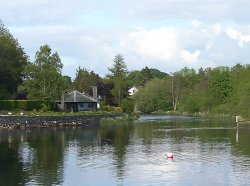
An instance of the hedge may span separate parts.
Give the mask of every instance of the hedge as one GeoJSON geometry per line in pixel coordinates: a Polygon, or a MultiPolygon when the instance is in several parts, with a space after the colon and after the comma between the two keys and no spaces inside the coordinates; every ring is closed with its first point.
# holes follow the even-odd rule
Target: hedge
{"type": "Polygon", "coordinates": [[[111,112],[114,113],[122,113],[123,111],[121,107],[116,107],[107,105],[105,106],[101,106],[101,111],[111,112]]]}
{"type": "Polygon", "coordinates": [[[37,110],[41,109],[44,104],[47,105],[51,106],[53,103],[49,102],[47,102],[36,100],[0,100],[0,110],[6,110],[11,111],[16,110],[31,111],[35,109],[36,110],[37,110]]]}

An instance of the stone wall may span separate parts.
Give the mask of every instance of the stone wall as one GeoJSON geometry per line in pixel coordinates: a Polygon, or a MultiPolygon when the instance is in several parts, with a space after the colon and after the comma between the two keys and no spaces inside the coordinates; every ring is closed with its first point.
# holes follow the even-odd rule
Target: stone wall
{"type": "Polygon", "coordinates": [[[24,127],[37,127],[58,126],[74,126],[78,125],[91,126],[98,125],[101,118],[105,118],[112,117],[112,118],[117,117],[122,115],[114,114],[101,114],[99,115],[87,115],[67,116],[0,116],[0,126],[1,128],[24,127]]]}

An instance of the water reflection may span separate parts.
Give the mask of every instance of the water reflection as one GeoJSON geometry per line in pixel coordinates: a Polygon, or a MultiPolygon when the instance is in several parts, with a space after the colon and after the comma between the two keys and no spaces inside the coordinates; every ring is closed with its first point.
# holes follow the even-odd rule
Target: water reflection
{"type": "Polygon", "coordinates": [[[114,126],[100,127],[55,128],[28,129],[22,130],[0,130],[0,185],[84,185],[118,185],[231,185],[247,184],[250,177],[250,148],[249,144],[250,132],[250,127],[244,126],[236,128],[234,122],[227,120],[206,120],[199,118],[166,117],[163,119],[140,119],[138,122],[114,126]],[[167,152],[174,152],[174,160],[168,160],[166,156],[167,152]]]}
{"type": "Polygon", "coordinates": [[[103,128],[100,130],[101,136],[101,143],[104,144],[106,143],[114,148],[113,151],[113,161],[114,159],[113,165],[115,166],[116,170],[116,177],[119,178],[119,179],[124,177],[125,169],[125,164],[124,159],[126,154],[127,146],[129,142],[129,137],[132,127],[128,126],[124,125],[126,126],[119,127],[115,127],[109,128],[110,127],[103,128]]]}

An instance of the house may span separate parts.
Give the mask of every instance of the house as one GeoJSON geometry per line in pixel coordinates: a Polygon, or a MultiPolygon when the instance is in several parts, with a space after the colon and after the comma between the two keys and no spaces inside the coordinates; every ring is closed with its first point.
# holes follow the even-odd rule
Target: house
{"type": "Polygon", "coordinates": [[[93,97],[85,93],[81,93],[81,92],[75,90],[67,94],[63,93],[61,101],[57,104],[59,110],[67,112],[71,112],[90,111],[96,111],[98,107],[97,91],[97,87],[93,87],[93,97]]]}
{"type": "Polygon", "coordinates": [[[135,87],[130,88],[128,91],[129,95],[132,96],[136,93],[139,89],[134,86],[135,87]]]}

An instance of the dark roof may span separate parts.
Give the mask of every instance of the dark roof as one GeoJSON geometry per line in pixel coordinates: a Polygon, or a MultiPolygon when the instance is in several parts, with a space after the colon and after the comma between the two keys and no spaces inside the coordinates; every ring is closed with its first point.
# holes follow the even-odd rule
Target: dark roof
{"type": "Polygon", "coordinates": [[[81,92],[74,90],[76,91],[73,91],[65,96],[64,101],[65,102],[97,102],[97,100],[96,100],[92,97],[84,93],[79,93],[81,92]]]}

